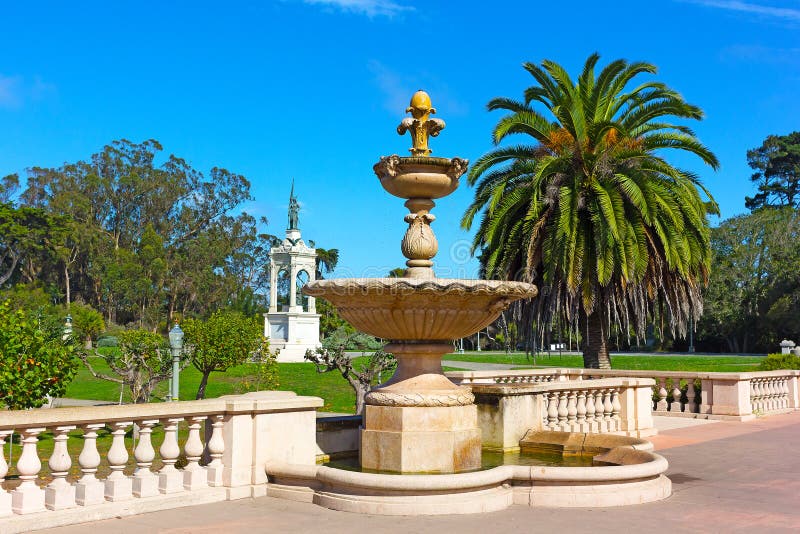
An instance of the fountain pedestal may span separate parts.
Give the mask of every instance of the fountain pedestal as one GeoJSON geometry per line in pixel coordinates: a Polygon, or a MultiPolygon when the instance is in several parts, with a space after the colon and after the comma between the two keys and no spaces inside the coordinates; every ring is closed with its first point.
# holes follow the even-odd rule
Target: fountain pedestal
{"type": "Polygon", "coordinates": [[[457,472],[478,469],[481,464],[481,432],[478,427],[477,406],[413,407],[373,406],[366,405],[364,417],[364,428],[361,433],[360,463],[363,469],[403,473],[436,472],[457,472]]]}
{"type": "Polygon", "coordinates": [[[360,461],[363,469],[398,472],[456,472],[480,468],[481,432],[478,426],[477,408],[473,403],[474,397],[469,388],[455,385],[442,374],[441,357],[452,350],[450,343],[390,343],[383,350],[393,353],[398,361],[398,367],[392,379],[367,394],[361,443],[360,461]]]}

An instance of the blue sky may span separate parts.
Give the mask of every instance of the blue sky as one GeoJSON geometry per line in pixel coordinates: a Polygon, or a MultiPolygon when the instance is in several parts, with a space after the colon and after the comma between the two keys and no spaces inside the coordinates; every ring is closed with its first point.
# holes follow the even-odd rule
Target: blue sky
{"type": "MultiPolygon", "coordinates": [[[[688,157],[673,160],[698,172],[719,203],[725,218],[745,211],[744,196],[754,192],[744,154],[770,134],[785,134],[800,128],[800,1],[728,0],[580,2],[466,2],[386,0],[316,0],[233,2],[12,2],[4,5],[0,38],[0,175],[87,158],[113,139],[159,139],[167,151],[187,159],[201,171],[219,165],[249,177],[255,199],[245,210],[270,218],[269,232],[283,235],[290,182],[293,177],[302,206],[300,221],[304,236],[324,248],[338,247],[342,254],[337,276],[381,276],[404,261],[398,247],[405,227],[403,201],[384,193],[370,168],[381,155],[406,154],[410,142],[394,132],[413,91],[426,88],[448,128],[431,143],[435,156],[475,159],[491,147],[490,130],[501,115],[484,111],[486,102],[494,96],[518,97],[533,80],[519,65],[551,58],[576,74],[589,54],[598,50],[604,62],[618,58],[649,61],[660,67],[657,76],[706,111],[706,119],[695,126],[700,139],[714,150],[723,165],[717,173],[688,157]]],[[[441,248],[436,262],[440,276],[474,276],[477,262],[466,259],[470,235],[457,226],[473,192],[463,181],[459,191],[437,203],[435,228],[441,248]]]]}

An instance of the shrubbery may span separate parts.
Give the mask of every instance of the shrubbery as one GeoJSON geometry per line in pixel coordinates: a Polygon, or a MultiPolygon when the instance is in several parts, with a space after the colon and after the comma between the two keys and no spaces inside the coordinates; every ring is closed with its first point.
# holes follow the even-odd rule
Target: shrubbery
{"type": "Polygon", "coordinates": [[[792,354],[784,354],[777,353],[773,354],[769,354],[759,365],[759,369],[764,371],[773,370],[781,370],[785,369],[796,370],[800,370],[800,356],[792,354]]]}
{"type": "Polygon", "coordinates": [[[78,362],[75,357],[76,349],[69,338],[65,341],[48,331],[39,327],[33,319],[21,309],[12,310],[9,301],[0,303],[0,403],[12,409],[24,409],[43,406],[49,396],[63,396],[67,386],[77,372],[78,362]]]}

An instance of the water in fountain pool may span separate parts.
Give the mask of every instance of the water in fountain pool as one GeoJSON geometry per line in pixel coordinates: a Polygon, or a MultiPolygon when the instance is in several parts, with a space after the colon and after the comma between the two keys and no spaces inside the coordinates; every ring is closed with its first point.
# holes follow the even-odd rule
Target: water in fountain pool
{"type": "MultiPolygon", "coordinates": [[[[594,459],[589,455],[572,455],[564,456],[558,452],[545,451],[515,452],[505,452],[483,450],[481,456],[481,466],[479,470],[485,470],[504,465],[541,466],[576,467],[591,467],[594,459]]],[[[357,456],[332,459],[322,465],[329,467],[351,471],[369,473],[397,474],[393,473],[360,468],[357,456]]],[[[427,472],[424,474],[437,474],[427,472]]]]}

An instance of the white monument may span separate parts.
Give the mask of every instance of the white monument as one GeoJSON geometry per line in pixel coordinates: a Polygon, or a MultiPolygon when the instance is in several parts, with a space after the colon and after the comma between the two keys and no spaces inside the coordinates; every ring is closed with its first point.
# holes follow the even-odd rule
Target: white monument
{"type": "Polygon", "coordinates": [[[302,240],[298,224],[299,205],[294,195],[292,186],[290,199],[286,237],[280,245],[272,248],[270,252],[270,287],[269,312],[265,314],[265,335],[270,338],[270,349],[277,352],[277,362],[303,362],[306,350],[319,348],[319,316],[316,311],[314,298],[303,295],[301,291],[304,284],[315,280],[316,264],[316,251],[302,240]]]}

